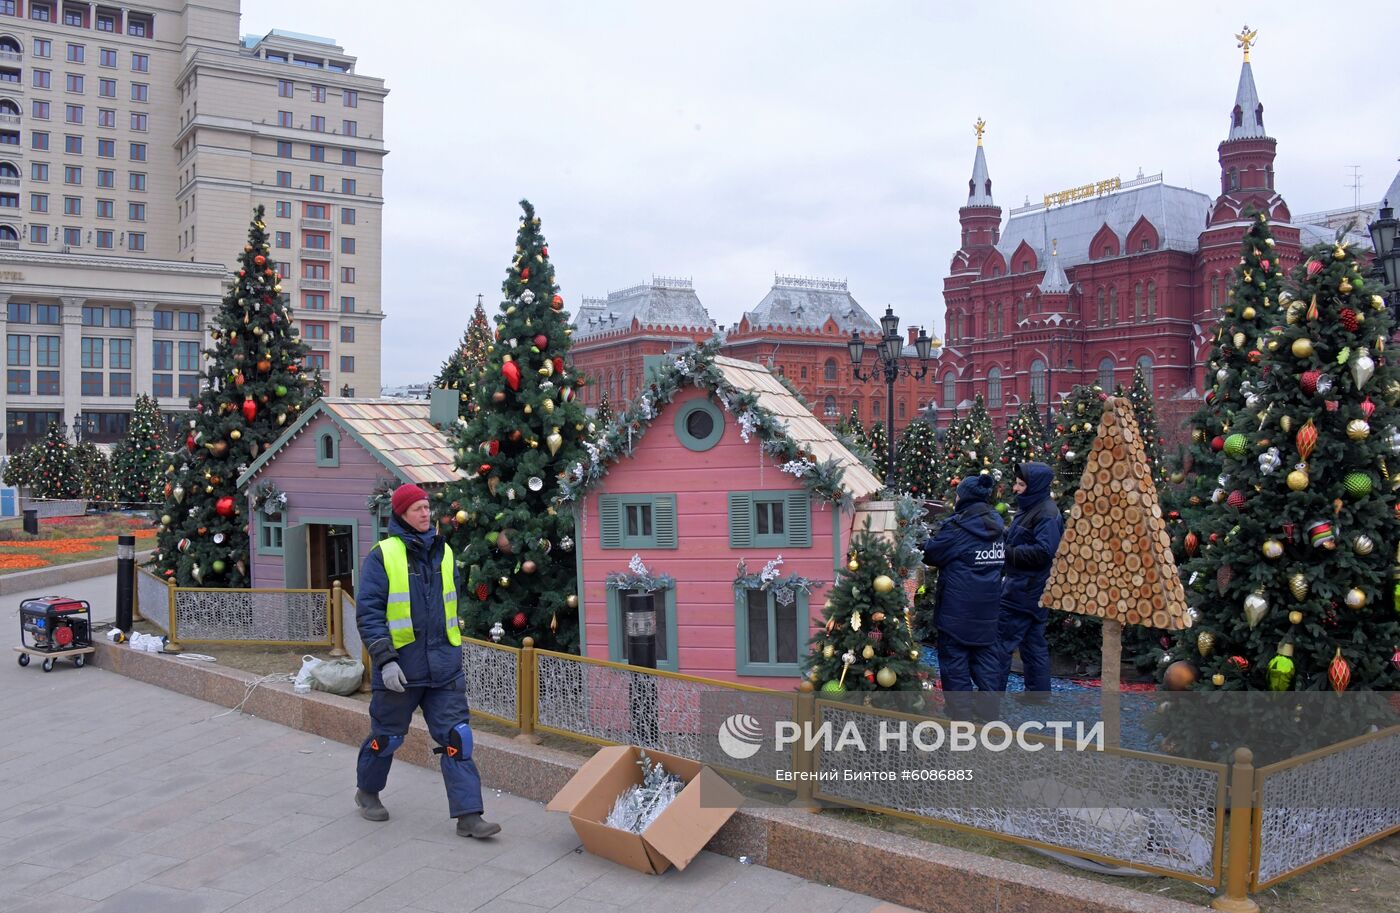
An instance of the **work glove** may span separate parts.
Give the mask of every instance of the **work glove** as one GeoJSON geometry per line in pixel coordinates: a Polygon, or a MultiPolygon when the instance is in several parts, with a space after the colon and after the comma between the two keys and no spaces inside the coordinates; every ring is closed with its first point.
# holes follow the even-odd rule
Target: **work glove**
{"type": "Polygon", "coordinates": [[[381,670],[381,677],[384,685],[388,690],[401,693],[405,691],[406,683],[406,677],[397,662],[391,661],[384,664],[381,670]]]}

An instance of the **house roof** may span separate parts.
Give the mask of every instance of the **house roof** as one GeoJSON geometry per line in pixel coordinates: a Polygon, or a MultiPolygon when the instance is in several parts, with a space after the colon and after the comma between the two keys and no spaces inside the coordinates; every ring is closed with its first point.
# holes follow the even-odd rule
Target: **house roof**
{"type": "Polygon", "coordinates": [[[650,283],[612,292],[603,299],[585,298],[574,319],[575,342],[606,332],[629,329],[634,317],[642,327],[666,327],[715,330],[715,324],[698,297],[690,279],[654,277],[650,283]]]}
{"type": "Polygon", "coordinates": [[[238,479],[238,486],[244,486],[284,447],[298,436],[315,417],[323,414],[349,434],[402,482],[423,485],[438,485],[458,480],[453,451],[443,432],[429,421],[429,402],[424,400],[333,398],[318,399],[266,452],[258,457],[238,479]]]}
{"type": "Polygon", "coordinates": [[[830,280],[776,275],[772,288],[757,306],[744,314],[752,328],[770,327],[819,330],[830,316],[843,335],[857,329],[864,333],[880,334],[880,326],[856,301],[850,293],[845,280],[830,280]]]}
{"type": "Polygon", "coordinates": [[[839,441],[831,430],[823,424],[762,364],[717,355],[713,362],[727,383],[739,390],[752,392],[758,397],[758,405],[772,413],[786,424],[787,434],[813,456],[817,462],[834,461],[845,470],[840,485],[857,502],[872,495],[882,489],[882,483],[839,441]]]}

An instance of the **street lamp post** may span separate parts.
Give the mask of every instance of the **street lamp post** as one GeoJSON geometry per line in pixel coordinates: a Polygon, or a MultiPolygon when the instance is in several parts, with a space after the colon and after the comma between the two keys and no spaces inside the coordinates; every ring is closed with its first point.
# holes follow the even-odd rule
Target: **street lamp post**
{"type": "Polygon", "coordinates": [[[1390,310],[1393,320],[1400,312],[1400,250],[1396,250],[1397,229],[1400,223],[1394,216],[1394,212],[1387,198],[1382,204],[1377,220],[1369,225],[1375,257],[1375,275],[1383,282],[1389,301],[1390,310]]]}
{"type": "Polygon", "coordinates": [[[899,318],[893,314],[892,307],[887,306],[886,314],[880,318],[882,334],[875,347],[880,359],[878,369],[874,364],[868,372],[860,370],[866,344],[858,330],[853,330],[848,348],[857,381],[866,382],[882,378],[887,387],[886,429],[887,433],[886,485],[893,484],[895,457],[894,416],[894,384],[900,376],[920,380],[928,374],[931,349],[941,347],[941,342],[932,338],[921,328],[914,344],[919,363],[918,369],[903,359],[903,342],[898,332],[899,318]]]}

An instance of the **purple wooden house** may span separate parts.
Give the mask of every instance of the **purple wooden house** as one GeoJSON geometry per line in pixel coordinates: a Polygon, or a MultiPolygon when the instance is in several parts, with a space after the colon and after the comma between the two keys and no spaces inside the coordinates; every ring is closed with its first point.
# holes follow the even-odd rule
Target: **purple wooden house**
{"type": "MultiPolygon", "coordinates": [[[[457,478],[452,451],[439,425],[432,421],[429,402],[411,400],[322,398],[309,409],[238,478],[249,502],[252,588],[328,588],[336,580],[353,596],[360,566],[374,544],[384,536],[389,517],[387,505],[375,511],[368,504],[371,494],[411,482],[430,491],[457,478]]],[[[457,418],[454,393],[434,404],[449,422],[457,418]]]]}

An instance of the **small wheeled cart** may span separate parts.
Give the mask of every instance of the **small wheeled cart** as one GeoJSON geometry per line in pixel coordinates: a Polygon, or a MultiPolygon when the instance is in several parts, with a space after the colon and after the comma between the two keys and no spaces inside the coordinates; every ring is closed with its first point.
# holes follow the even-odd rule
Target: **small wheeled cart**
{"type": "Polygon", "coordinates": [[[42,657],[42,671],[52,672],[56,659],[71,657],[75,667],[81,668],[86,662],[86,655],[96,651],[91,644],[91,610],[88,601],[61,596],[50,596],[22,601],[20,610],[21,644],[15,647],[20,667],[28,666],[31,656],[42,657]]]}

